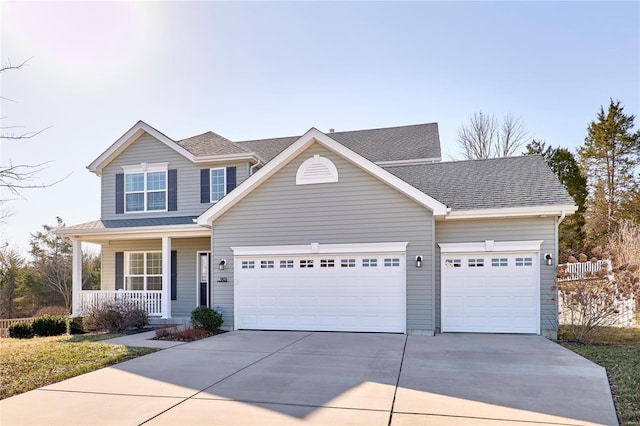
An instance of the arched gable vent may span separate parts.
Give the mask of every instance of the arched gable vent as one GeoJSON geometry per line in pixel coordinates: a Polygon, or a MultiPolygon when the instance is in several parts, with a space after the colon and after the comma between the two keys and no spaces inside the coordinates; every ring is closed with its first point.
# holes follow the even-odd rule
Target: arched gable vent
{"type": "Polygon", "coordinates": [[[313,157],[306,160],[298,168],[296,176],[296,185],[328,183],[338,182],[338,172],[336,167],[332,161],[327,158],[315,155],[313,157]]]}

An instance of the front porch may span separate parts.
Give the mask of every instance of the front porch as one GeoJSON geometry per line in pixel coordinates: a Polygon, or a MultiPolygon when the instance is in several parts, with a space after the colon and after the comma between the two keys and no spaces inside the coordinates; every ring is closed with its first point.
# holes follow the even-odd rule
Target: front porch
{"type": "MultiPolygon", "coordinates": [[[[158,226],[126,228],[73,229],[60,230],[72,240],[73,252],[72,286],[72,316],[81,316],[94,308],[107,305],[120,304],[146,310],[151,318],[158,320],[180,317],[187,317],[198,304],[205,302],[209,305],[210,264],[206,265],[207,283],[200,283],[201,253],[210,253],[210,229],[193,224],[163,227],[158,226]],[[99,290],[83,289],[82,268],[82,242],[101,245],[101,284],[99,290]],[[201,288],[205,289],[204,297],[200,297],[201,288]]],[[[205,263],[211,263],[207,254],[205,263]]]]}

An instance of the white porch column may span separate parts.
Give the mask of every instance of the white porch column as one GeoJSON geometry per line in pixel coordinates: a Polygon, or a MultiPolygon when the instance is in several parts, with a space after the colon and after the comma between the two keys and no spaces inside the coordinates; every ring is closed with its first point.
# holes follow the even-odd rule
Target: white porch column
{"type": "Polygon", "coordinates": [[[75,317],[81,315],[82,297],[82,242],[79,240],[73,240],[72,243],[72,316],[75,317]]]}
{"type": "Polygon", "coordinates": [[[171,294],[171,238],[166,236],[162,237],[162,297],[161,304],[162,318],[169,318],[171,314],[170,310],[171,294]]]}

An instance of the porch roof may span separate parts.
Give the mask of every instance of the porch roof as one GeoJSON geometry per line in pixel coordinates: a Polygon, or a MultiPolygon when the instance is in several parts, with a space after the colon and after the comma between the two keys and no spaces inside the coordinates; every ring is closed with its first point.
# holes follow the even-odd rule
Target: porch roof
{"type": "Polygon", "coordinates": [[[110,220],[97,220],[56,229],[55,233],[73,239],[91,242],[98,242],[106,240],[141,238],[159,238],[163,236],[168,236],[176,238],[199,237],[210,237],[210,231],[208,227],[196,225],[197,216],[187,216],[183,217],[143,218],[133,218],[110,220]]]}

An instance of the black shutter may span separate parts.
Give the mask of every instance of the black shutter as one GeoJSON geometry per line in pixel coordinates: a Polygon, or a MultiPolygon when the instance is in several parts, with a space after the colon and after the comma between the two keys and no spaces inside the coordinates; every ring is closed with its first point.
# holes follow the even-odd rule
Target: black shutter
{"type": "Polygon", "coordinates": [[[177,169],[169,169],[168,172],[168,211],[177,211],[177,169]]]}
{"type": "Polygon", "coordinates": [[[116,198],[115,203],[115,214],[124,214],[124,174],[120,173],[115,175],[116,182],[115,183],[115,194],[116,198]]]}
{"type": "Polygon", "coordinates": [[[227,167],[226,170],[226,193],[228,193],[232,191],[236,186],[236,167],[227,167]]]}
{"type": "Polygon", "coordinates": [[[210,203],[211,198],[210,191],[210,169],[201,169],[200,183],[201,197],[201,203],[210,203]]]}
{"type": "Polygon", "coordinates": [[[124,289],[124,252],[115,252],[115,289],[118,290],[124,289]]]}
{"type": "Polygon", "coordinates": [[[171,300],[177,300],[177,251],[173,250],[171,252],[171,300]]]}

